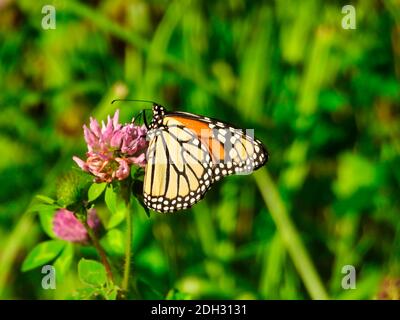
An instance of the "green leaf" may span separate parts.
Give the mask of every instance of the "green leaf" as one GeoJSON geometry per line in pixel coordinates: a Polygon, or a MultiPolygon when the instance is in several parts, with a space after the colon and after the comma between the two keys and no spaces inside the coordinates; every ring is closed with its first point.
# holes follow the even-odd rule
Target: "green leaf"
{"type": "Polygon", "coordinates": [[[143,168],[135,166],[132,166],[131,169],[131,176],[133,180],[136,180],[143,181],[144,176],[144,172],[145,173],[143,168]]]}
{"type": "Polygon", "coordinates": [[[51,198],[44,195],[36,195],[36,198],[41,201],[48,204],[54,204],[55,202],[55,200],[51,198]]]}
{"type": "Polygon", "coordinates": [[[59,206],[46,204],[41,203],[37,203],[32,205],[31,205],[28,210],[30,212],[39,212],[52,210],[54,211],[60,208],[59,206]]]}
{"type": "Polygon", "coordinates": [[[93,260],[89,260],[82,258],[78,264],[78,274],[81,281],[86,284],[99,287],[105,284],[107,279],[106,275],[106,271],[103,265],[99,262],[93,260]]]}
{"type": "Polygon", "coordinates": [[[117,195],[114,190],[112,185],[111,184],[106,188],[105,197],[105,202],[107,206],[111,213],[115,213],[117,210],[117,195]]]}
{"type": "Polygon", "coordinates": [[[58,277],[62,278],[66,273],[70,266],[72,262],[74,254],[73,245],[72,243],[68,243],[65,247],[61,254],[57,259],[54,264],[57,276],[58,277]]]}
{"type": "Polygon", "coordinates": [[[48,208],[47,210],[43,210],[39,212],[39,218],[41,226],[44,231],[49,237],[54,238],[56,237],[53,230],[53,220],[55,213],[55,212],[54,208],[48,208]]]}
{"type": "Polygon", "coordinates": [[[35,247],[33,249],[28,255],[23,262],[21,270],[24,272],[35,268],[41,266],[50,261],[54,259],[58,255],[65,245],[65,242],[58,240],[51,240],[49,241],[43,242],[39,244],[35,247]]]}
{"type": "Polygon", "coordinates": [[[88,194],[88,201],[91,202],[97,199],[103,192],[107,185],[107,183],[94,183],[89,187],[88,194]]]}

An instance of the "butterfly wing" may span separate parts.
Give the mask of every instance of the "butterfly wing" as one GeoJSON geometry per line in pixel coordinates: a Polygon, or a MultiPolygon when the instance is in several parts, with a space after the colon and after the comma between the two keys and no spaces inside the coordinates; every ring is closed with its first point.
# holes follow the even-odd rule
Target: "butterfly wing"
{"type": "Polygon", "coordinates": [[[268,159],[268,154],[262,143],[253,136],[251,131],[247,132],[215,119],[182,112],[166,113],[162,110],[162,118],[158,113],[148,134],[149,146],[147,153],[147,162],[144,181],[144,202],[151,209],[161,212],[171,212],[188,208],[201,200],[212,184],[224,176],[234,174],[248,174],[262,166],[268,159]]]}
{"type": "Polygon", "coordinates": [[[224,176],[234,174],[248,174],[264,165],[268,160],[269,155],[262,142],[254,137],[254,130],[245,130],[237,128],[227,123],[222,122],[216,119],[183,112],[175,112],[169,116],[196,132],[202,143],[208,148],[213,160],[213,179],[218,180],[224,176]]]}
{"type": "Polygon", "coordinates": [[[200,142],[192,131],[180,125],[171,125],[164,128],[151,129],[148,134],[150,141],[147,153],[147,164],[145,169],[144,186],[144,203],[150,208],[156,211],[163,212],[172,212],[177,210],[186,209],[190,207],[201,199],[209,188],[212,182],[212,160],[208,151],[200,142]]]}

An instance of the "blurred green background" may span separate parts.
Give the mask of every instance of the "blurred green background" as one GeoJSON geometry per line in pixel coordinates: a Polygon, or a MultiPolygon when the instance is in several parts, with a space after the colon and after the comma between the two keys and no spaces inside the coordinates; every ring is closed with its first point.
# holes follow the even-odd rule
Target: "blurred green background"
{"type": "MultiPolygon", "coordinates": [[[[88,248],[75,246],[75,261],[55,290],[42,290],[40,269],[21,274],[21,263],[31,248],[49,237],[42,231],[37,214],[28,209],[37,193],[55,196],[58,181],[75,165],[70,157],[86,153],[81,126],[92,116],[102,119],[119,107],[123,121],[129,121],[146,104],[134,103],[109,104],[115,98],[151,99],[173,110],[182,110],[226,120],[244,128],[254,128],[256,136],[268,147],[271,155],[267,168],[248,176],[229,177],[216,184],[203,201],[187,212],[163,215],[152,213],[149,219],[139,205],[133,209],[133,274],[142,298],[164,298],[173,295],[184,298],[273,299],[302,299],[319,298],[348,299],[399,298],[400,258],[400,112],[400,4],[398,0],[352,2],[356,9],[356,30],[342,29],[342,8],[347,1],[274,1],[214,0],[144,1],[0,0],[0,299],[70,299],[78,285],[76,260],[87,254],[88,248]],[[354,265],[357,271],[357,289],[342,290],[343,265],[354,265]],[[42,29],[42,6],[48,4],[56,7],[56,30],[42,29]],[[390,294],[386,294],[388,284],[396,283],[390,294]]],[[[106,249],[110,255],[122,260],[123,240],[114,237],[106,249]]]]}

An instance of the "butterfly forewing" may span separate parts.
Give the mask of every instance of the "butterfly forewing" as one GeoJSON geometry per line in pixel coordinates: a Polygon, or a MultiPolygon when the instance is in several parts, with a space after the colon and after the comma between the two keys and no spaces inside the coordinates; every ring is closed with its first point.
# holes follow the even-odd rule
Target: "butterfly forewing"
{"type": "Polygon", "coordinates": [[[223,176],[234,174],[248,174],[262,166],[268,159],[268,154],[265,148],[261,142],[254,138],[254,130],[250,129],[246,130],[239,129],[215,119],[181,112],[176,112],[173,117],[177,118],[189,128],[196,131],[201,140],[208,148],[213,160],[213,167],[214,179],[218,180],[223,176]]]}

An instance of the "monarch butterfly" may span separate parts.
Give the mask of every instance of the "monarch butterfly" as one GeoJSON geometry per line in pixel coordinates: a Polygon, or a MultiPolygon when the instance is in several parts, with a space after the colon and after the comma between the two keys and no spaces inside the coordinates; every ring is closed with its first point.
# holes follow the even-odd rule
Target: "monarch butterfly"
{"type": "Polygon", "coordinates": [[[242,130],[215,119],[185,112],[169,112],[161,105],[153,103],[152,111],[153,117],[148,129],[146,138],[149,142],[146,157],[147,161],[145,172],[143,188],[144,204],[149,208],[162,213],[172,212],[189,208],[202,199],[213,183],[221,179],[221,177],[233,174],[249,173],[263,166],[268,161],[268,152],[261,142],[242,130]]]}

